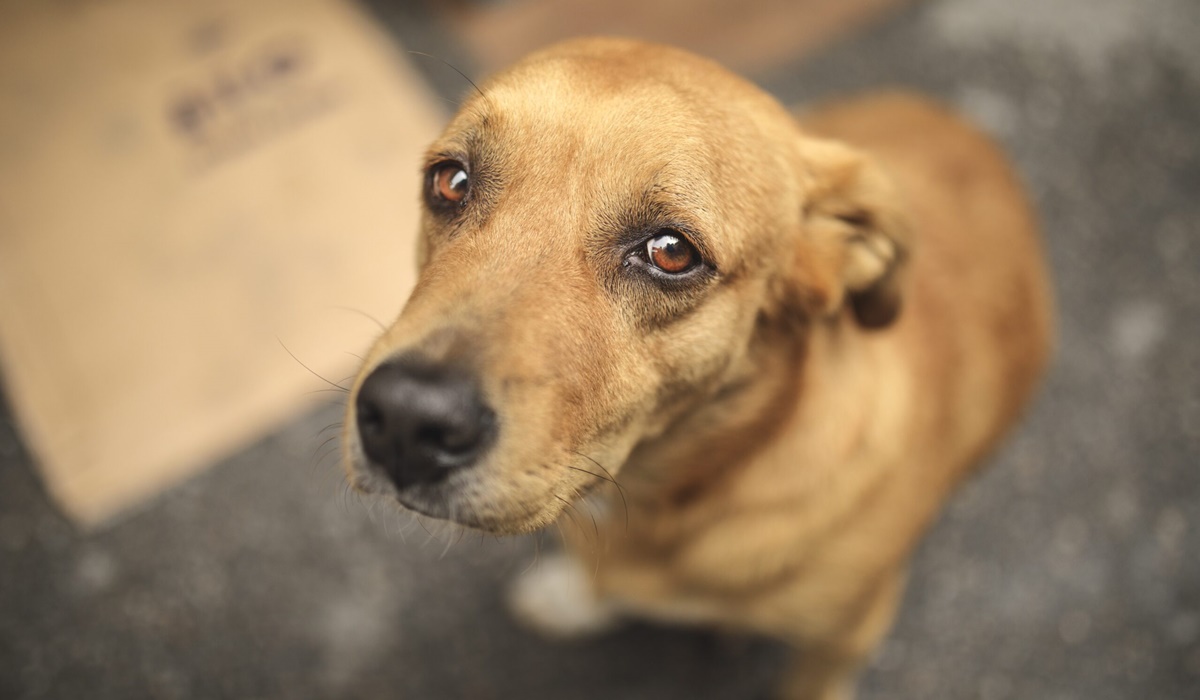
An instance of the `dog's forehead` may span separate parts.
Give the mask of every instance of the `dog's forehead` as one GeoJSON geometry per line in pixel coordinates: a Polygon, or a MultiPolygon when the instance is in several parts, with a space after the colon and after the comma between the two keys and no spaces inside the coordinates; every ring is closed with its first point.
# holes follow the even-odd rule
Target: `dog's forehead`
{"type": "Polygon", "coordinates": [[[551,173],[567,164],[572,175],[585,178],[579,185],[602,190],[609,186],[623,193],[647,189],[685,191],[696,201],[717,190],[728,190],[747,180],[742,168],[757,157],[749,151],[758,141],[746,135],[753,126],[727,105],[719,105],[711,95],[696,93],[692,84],[671,79],[671,72],[644,65],[632,66],[628,61],[554,56],[522,64],[484,84],[482,90],[465,103],[433,150],[437,153],[461,153],[481,165],[485,163],[505,174],[551,173]],[[727,157],[733,152],[743,156],[737,163],[727,157]]]}
{"type": "Polygon", "coordinates": [[[487,86],[486,93],[464,110],[463,126],[501,148],[506,144],[520,144],[518,155],[527,154],[533,157],[557,156],[575,158],[597,155],[608,158],[623,157],[625,166],[636,164],[639,156],[644,159],[704,161],[711,151],[713,115],[707,115],[698,100],[685,98],[672,85],[644,78],[619,81],[612,76],[598,78],[575,61],[544,61],[521,71],[514,72],[487,86]]]}

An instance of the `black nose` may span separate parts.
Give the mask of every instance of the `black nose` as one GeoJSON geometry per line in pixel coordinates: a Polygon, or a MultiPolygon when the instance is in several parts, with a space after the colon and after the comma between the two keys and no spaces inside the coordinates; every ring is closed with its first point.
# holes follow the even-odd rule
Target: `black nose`
{"type": "Polygon", "coordinates": [[[465,373],[430,363],[402,359],[386,363],[373,370],[360,387],[356,400],[357,425],[365,454],[374,463],[382,467],[399,489],[416,484],[430,484],[445,478],[451,470],[470,465],[488,448],[494,439],[496,428],[495,414],[487,405],[475,384],[465,373]]]}

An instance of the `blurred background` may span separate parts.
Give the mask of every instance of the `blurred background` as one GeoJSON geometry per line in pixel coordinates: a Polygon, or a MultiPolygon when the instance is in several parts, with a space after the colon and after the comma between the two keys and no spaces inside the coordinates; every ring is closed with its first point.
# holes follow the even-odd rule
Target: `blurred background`
{"type": "Polygon", "coordinates": [[[478,78],[555,39],[583,33],[610,33],[668,41],[717,58],[793,105],[896,84],[933,94],[966,113],[1007,147],[1041,214],[1059,305],[1059,352],[1041,396],[1011,440],[956,497],[919,551],[899,622],[862,679],[861,698],[1200,699],[1200,62],[1200,5],[1193,0],[613,0],[194,2],[0,0],[0,352],[6,401],[0,411],[0,698],[751,698],[764,696],[784,658],[773,642],[635,624],[596,640],[552,645],[517,627],[502,609],[502,587],[534,559],[535,538],[455,537],[347,494],[328,442],[340,399],[290,356],[336,381],[348,375],[377,327],[367,316],[394,317],[411,282],[417,154],[468,87],[441,59],[478,78]]]}

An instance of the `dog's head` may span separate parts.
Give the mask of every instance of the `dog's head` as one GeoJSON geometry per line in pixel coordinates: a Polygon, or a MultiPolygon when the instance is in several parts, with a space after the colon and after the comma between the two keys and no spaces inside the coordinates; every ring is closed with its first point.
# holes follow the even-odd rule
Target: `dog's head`
{"type": "Polygon", "coordinates": [[[344,454],[352,482],[365,490],[388,492],[413,510],[496,532],[524,532],[551,523],[576,496],[619,468],[634,447],[659,435],[688,411],[717,395],[746,364],[749,350],[766,326],[800,334],[812,322],[884,326],[895,316],[900,301],[896,271],[903,256],[902,229],[887,180],[866,158],[846,147],[804,136],[786,111],[763,92],[705,60],[673,49],[626,41],[593,39],[568,42],[538,53],[490,81],[466,103],[427,153],[418,282],[402,314],[374,345],[355,383],[347,409],[344,454]]]}

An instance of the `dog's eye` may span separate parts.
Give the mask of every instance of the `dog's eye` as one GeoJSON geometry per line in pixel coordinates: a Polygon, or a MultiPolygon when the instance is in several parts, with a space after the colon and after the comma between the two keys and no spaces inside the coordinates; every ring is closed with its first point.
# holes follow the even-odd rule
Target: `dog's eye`
{"type": "Polygon", "coordinates": [[[460,204],[465,201],[470,189],[470,179],[464,166],[460,163],[453,161],[447,161],[436,165],[431,169],[430,182],[431,195],[434,201],[452,204],[460,204]]]}
{"type": "Polygon", "coordinates": [[[696,267],[700,262],[700,255],[693,245],[681,235],[665,228],[647,241],[646,257],[653,266],[668,274],[682,274],[696,267]]]}

